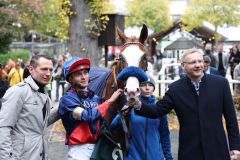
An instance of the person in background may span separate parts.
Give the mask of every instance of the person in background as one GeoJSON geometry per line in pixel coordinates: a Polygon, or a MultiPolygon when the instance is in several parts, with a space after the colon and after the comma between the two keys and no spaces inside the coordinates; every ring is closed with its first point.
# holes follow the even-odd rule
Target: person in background
{"type": "Polygon", "coordinates": [[[11,70],[11,69],[15,67],[15,62],[11,59],[9,59],[6,66],[5,65],[4,70],[8,75],[9,73],[11,70]]]}
{"type": "Polygon", "coordinates": [[[231,50],[229,60],[230,69],[230,73],[233,80],[234,76],[233,78],[234,68],[237,67],[235,66],[239,64],[240,60],[240,52],[237,46],[235,45],[231,48],[230,52],[231,50]]]}
{"type": "Polygon", "coordinates": [[[10,85],[11,87],[23,81],[23,69],[21,68],[21,64],[20,62],[16,62],[15,67],[11,69],[8,75],[10,83],[10,85]]]}
{"type": "Polygon", "coordinates": [[[52,106],[51,101],[44,87],[48,84],[52,74],[53,66],[52,62],[50,58],[44,55],[38,55],[31,58],[30,64],[28,68],[31,76],[29,76],[22,82],[9,88],[5,94],[2,100],[2,107],[0,111],[0,160],[48,160],[48,149],[47,142],[48,144],[47,131],[47,125],[53,123],[48,120],[51,115],[50,110],[52,106]]]}
{"type": "Polygon", "coordinates": [[[219,74],[220,75],[224,77],[226,76],[227,68],[228,70],[228,61],[229,57],[225,52],[224,54],[223,46],[222,44],[218,44],[216,49],[217,53],[215,54],[214,54],[216,61],[216,66],[218,70],[219,74]]]}
{"type": "Polygon", "coordinates": [[[51,100],[52,98],[52,91],[51,93],[52,89],[53,77],[51,77],[48,84],[46,86],[48,94],[50,98],[51,100]]]}
{"type": "Polygon", "coordinates": [[[186,73],[183,67],[181,66],[179,66],[178,69],[179,73],[179,77],[182,78],[186,76],[186,73]]]}
{"type": "Polygon", "coordinates": [[[64,71],[64,76],[69,83],[71,84],[71,88],[66,93],[60,100],[59,107],[59,114],[62,120],[63,125],[66,131],[66,145],[68,145],[68,151],[67,160],[89,160],[93,151],[94,147],[99,135],[100,123],[111,104],[111,103],[115,101],[122,92],[121,88],[114,92],[110,99],[109,99],[102,104],[100,99],[93,91],[88,88],[89,79],[90,61],[89,59],[81,59],[77,57],[73,57],[73,58],[66,62],[65,62],[63,67],[64,71]]]}
{"type": "Polygon", "coordinates": [[[30,74],[29,69],[29,65],[26,65],[24,69],[23,70],[23,79],[27,78],[30,74]]]}
{"type": "Polygon", "coordinates": [[[205,51],[204,55],[206,55],[210,57],[211,59],[210,67],[211,65],[211,67],[215,67],[216,69],[216,59],[214,55],[213,56],[212,48],[212,44],[210,43],[206,43],[205,47],[205,51]]]}
{"type": "MultiPolygon", "coordinates": [[[[132,109],[129,114],[131,121],[130,127],[131,134],[129,140],[129,150],[125,156],[123,160],[156,160],[154,159],[163,160],[173,160],[171,151],[170,134],[168,126],[168,121],[166,115],[158,119],[151,119],[136,115],[132,109]]],[[[155,104],[157,100],[153,93],[155,89],[155,82],[151,75],[147,72],[148,80],[140,84],[141,94],[140,99],[142,103],[155,104]]],[[[120,115],[117,115],[112,122],[110,129],[115,132],[122,128],[121,120],[120,115]]]]}
{"type": "Polygon", "coordinates": [[[9,84],[7,72],[6,74],[5,71],[3,69],[4,66],[1,64],[0,65],[0,108],[1,110],[2,102],[2,98],[4,95],[6,91],[9,87],[9,84]]]}
{"type": "Polygon", "coordinates": [[[209,56],[205,55],[204,57],[203,55],[204,65],[204,72],[208,74],[219,75],[219,73],[217,69],[213,67],[210,66],[211,60],[211,58],[209,56]]]}
{"type": "Polygon", "coordinates": [[[189,49],[182,55],[181,62],[187,74],[187,76],[176,81],[169,85],[169,87],[164,97],[155,104],[140,103],[142,104],[140,105],[131,104],[129,105],[135,107],[134,112],[138,115],[144,116],[150,118],[158,118],[168,113],[173,109],[174,109],[178,118],[180,126],[179,137],[179,143],[178,160],[230,160],[230,154],[236,157],[240,157],[240,137],[239,130],[235,108],[233,102],[228,80],[220,76],[216,76],[209,74],[204,74],[203,69],[203,55],[198,49],[189,49]],[[228,140],[226,136],[222,119],[224,115],[228,140]]]}
{"type": "MultiPolygon", "coordinates": [[[[234,69],[233,79],[236,80],[240,80],[240,62],[234,69]]],[[[240,95],[240,84],[235,84],[234,91],[234,95],[239,97],[240,95]]]]}
{"type": "Polygon", "coordinates": [[[65,80],[63,74],[63,66],[64,62],[62,57],[60,57],[57,62],[57,66],[55,70],[54,69],[54,73],[53,76],[56,81],[56,97],[55,102],[58,102],[59,100],[59,88],[61,85],[62,89],[62,95],[64,94],[65,86],[64,88],[65,82],[65,80]]]}
{"type": "Polygon", "coordinates": [[[153,55],[154,63],[154,71],[155,69],[158,73],[159,72],[162,66],[162,59],[164,58],[163,54],[162,54],[160,49],[156,49],[156,54],[153,55]]]}

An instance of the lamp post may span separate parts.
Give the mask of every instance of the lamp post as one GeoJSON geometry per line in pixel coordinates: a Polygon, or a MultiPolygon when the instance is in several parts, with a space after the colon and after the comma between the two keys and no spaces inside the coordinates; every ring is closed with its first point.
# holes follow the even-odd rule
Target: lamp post
{"type": "Polygon", "coordinates": [[[32,37],[31,50],[31,57],[30,58],[33,56],[34,52],[34,39],[36,38],[36,34],[34,33],[32,33],[32,37]]]}

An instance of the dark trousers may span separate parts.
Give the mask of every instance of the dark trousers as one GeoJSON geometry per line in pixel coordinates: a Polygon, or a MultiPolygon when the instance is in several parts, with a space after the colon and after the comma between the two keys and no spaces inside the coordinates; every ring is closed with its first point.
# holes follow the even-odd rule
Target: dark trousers
{"type": "Polygon", "coordinates": [[[2,106],[2,98],[0,98],[0,110],[2,106]]]}
{"type": "Polygon", "coordinates": [[[219,75],[223,76],[224,78],[226,75],[226,71],[224,70],[219,70],[219,75]]]}

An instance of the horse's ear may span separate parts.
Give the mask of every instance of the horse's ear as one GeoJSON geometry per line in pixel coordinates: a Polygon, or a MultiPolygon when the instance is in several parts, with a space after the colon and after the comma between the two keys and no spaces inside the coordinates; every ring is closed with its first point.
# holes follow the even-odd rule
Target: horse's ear
{"type": "Polygon", "coordinates": [[[143,42],[147,39],[148,35],[148,29],[146,25],[144,24],[143,24],[139,38],[139,41],[143,44],[145,43],[143,42]]]}
{"type": "Polygon", "coordinates": [[[116,28],[116,29],[119,37],[123,44],[124,42],[125,44],[127,37],[126,36],[117,25],[116,28]]]}

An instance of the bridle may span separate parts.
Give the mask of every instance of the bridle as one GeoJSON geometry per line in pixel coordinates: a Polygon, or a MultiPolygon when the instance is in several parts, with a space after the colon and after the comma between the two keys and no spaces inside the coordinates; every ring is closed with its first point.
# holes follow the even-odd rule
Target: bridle
{"type": "Polygon", "coordinates": [[[116,73],[116,67],[119,67],[120,71],[127,66],[127,63],[123,55],[121,54],[116,58],[116,62],[115,60],[113,67],[112,65],[113,69],[113,78],[114,82],[112,86],[112,87],[114,91],[118,89],[120,85],[118,84],[120,83],[117,79],[117,77],[116,77],[118,73],[116,73]]]}
{"type": "MultiPolygon", "coordinates": [[[[124,66],[128,66],[127,62],[125,58],[122,53],[126,48],[127,47],[131,45],[135,45],[139,47],[144,53],[145,51],[144,43],[143,45],[141,42],[137,42],[131,41],[132,42],[127,42],[123,44],[120,50],[121,53],[116,57],[116,62],[114,63],[117,63],[113,66],[113,70],[114,76],[113,74],[114,84],[113,83],[112,88],[116,90],[118,86],[118,83],[116,75],[117,75],[116,72],[116,66],[120,66],[121,71],[124,67],[124,66]]],[[[148,63],[147,62],[147,56],[145,53],[141,58],[140,62],[146,63],[145,64],[145,66],[138,66],[143,68],[142,69],[145,71],[147,70],[148,63]]]]}
{"type": "Polygon", "coordinates": [[[130,45],[137,45],[144,53],[145,51],[145,49],[144,44],[143,44],[140,42],[135,42],[131,41],[133,42],[127,42],[123,44],[120,50],[121,54],[125,49],[125,48],[129,46],[130,45]]]}

